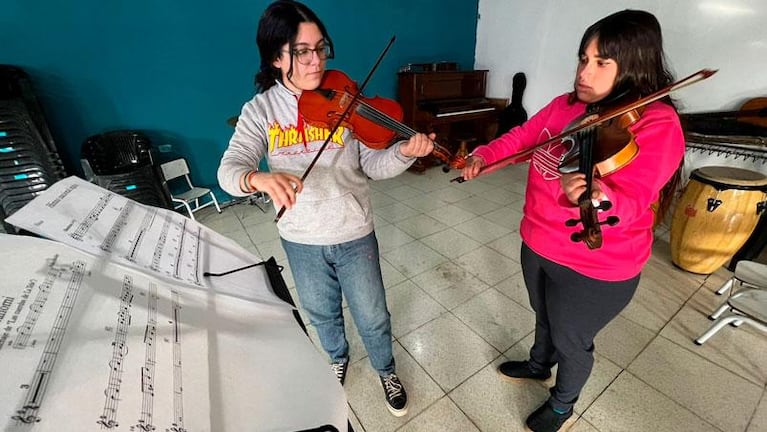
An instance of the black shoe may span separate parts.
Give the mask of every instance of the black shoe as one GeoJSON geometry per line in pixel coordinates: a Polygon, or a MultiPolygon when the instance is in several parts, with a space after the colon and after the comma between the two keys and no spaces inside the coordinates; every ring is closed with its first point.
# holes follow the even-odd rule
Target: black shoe
{"type": "Polygon", "coordinates": [[[502,378],[509,381],[518,381],[524,379],[530,379],[544,381],[551,377],[551,374],[550,370],[545,370],[541,372],[535,372],[530,368],[529,361],[509,361],[501,364],[497,369],[502,378]]]}
{"type": "Polygon", "coordinates": [[[393,373],[386,376],[380,376],[381,384],[384,390],[387,407],[394,416],[400,417],[407,414],[407,403],[408,405],[407,395],[403,385],[396,374],[393,373]]]}
{"type": "Polygon", "coordinates": [[[345,378],[348,368],[348,362],[341,362],[337,363],[332,363],[331,366],[332,371],[334,372],[342,386],[344,385],[345,378]]]}
{"type": "Polygon", "coordinates": [[[567,413],[561,414],[556,413],[547,401],[547,403],[545,403],[526,418],[526,424],[530,431],[535,432],[558,432],[568,421],[573,413],[572,407],[567,413]]]}

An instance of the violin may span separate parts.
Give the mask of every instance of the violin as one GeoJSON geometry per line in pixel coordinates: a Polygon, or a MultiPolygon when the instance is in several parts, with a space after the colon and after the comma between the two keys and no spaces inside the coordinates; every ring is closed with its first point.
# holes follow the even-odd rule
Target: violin
{"type": "MultiPolygon", "coordinates": [[[[715,74],[717,70],[703,69],[691,75],[651,94],[626,105],[607,110],[596,117],[580,123],[576,126],[569,128],[557,135],[521,152],[514,154],[483,167],[479,172],[477,177],[493,172],[514,163],[522,162],[530,158],[537,149],[555,142],[561,141],[584,129],[593,128],[603,123],[647,105],[664,97],[673,92],[706,79],[715,74]]],[[[598,162],[607,162],[599,167],[610,172],[615,171],[633,159],[620,155],[617,160],[611,161],[607,160],[598,162]]],[[[450,181],[462,183],[466,181],[463,177],[456,177],[450,181]]],[[[630,147],[627,151],[630,153],[634,151],[630,147]]],[[[465,166],[465,160],[460,166],[465,166]]],[[[614,154],[609,157],[617,156],[614,154]]]]}
{"type": "MultiPolygon", "coordinates": [[[[592,128],[583,130],[562,141],[571,147],[561,156],[558,170],[563,173],[579,172],[585,174],[586,189],[578,199],[579,219],[570,219],[564,222],[567,227],[574,227],[580,222],[584,228],[570,236],[573,242],[582,242],[590,249],[596,249],[602,246],[602,236],[601,225],[615,226],[619,221],[618,216],[610,216],[604,221],[599,221],[598,212],[612,209],[612,202],[604,200],[595,206],[592,200],[592,189],[594,173],[605,176],[628,164],[639,152],[633,135],[628,128],[640,119],[640,109],[629,112],[592,128]],[[602,161],[595,164],[595,160],[602,161]]],[[[580,123],[588,123],[597,114],[588,114],[581,118],[575,120],[580,123]]]]}
{"type": "MultiPolygon", "coordinates": [[[[298,102],[298,109],[307,123],[318,127],[329,128],[338,123],[351,129],[353,135],[369,148],[376,149],[384,149],[397,137],[410,138],[418,132],[401,122],[404,116],[403,109],[396,101],[376,96],[371,98],[362,96],[355,82],[342,72],[337,70],[326,70],[318,88],[311,91],[303,91],[298,102]]],[[[452,156],[449,150],[435,142],[432,155],[446,163],[451,162],[452,156]]]]}

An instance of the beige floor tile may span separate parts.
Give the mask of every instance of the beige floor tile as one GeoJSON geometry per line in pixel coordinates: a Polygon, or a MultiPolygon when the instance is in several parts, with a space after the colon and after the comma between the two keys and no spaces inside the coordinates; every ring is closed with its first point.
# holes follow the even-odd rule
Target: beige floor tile
{"type": "Polygon", "coordinates": [[[491,288],[477,295],[472,299],[454,309],[453,313],[462,321],[494,347],[501,352],[505,351],[518,342],[533,330],[535,325],[535,315],[531,312],[497,291],[491,288]]]}
{"type": "Polygon", "coordinates": [[[507,296],[523,307],[531,311],[533,310],[530,304],[528,292],[524,281],[523,272],[520,270],[511,276],[495,285],[494,288],[503,294],[507,296]]]}
{"type": "Polygon", "coordinates": [[[399,339],[400,344],[406,349],[419,364],[444,390],[449,391],[498,357],[500,353],[459,320],[450,314],[445,314],[399,339]],[[461,344],[456,344],[455,340],[460,340],[461,344]]]}
{"type": "Polygon", "coordinates": [[[412,277],[431,269],[447,261],[448,259],[427,246],[423,243],[417,240],[392,250],[383,253],[382,256],[390,264],[407,277],[412,277]]]}
{"type": "MultiPolygon", "coordinates": [[[[620,315],[654,332],[660,331],[663,327],[679,310],[688,298],[680,296],[678,292],[671,289],[669,281],[657,277],[645,276],[652,271],[648,271],[643,273],[633,299],[620,315]]],[[[651,269],[651,264],[646,267],[651,269]]]]}
{"type": "Polygon", "coordinates": [[[424,195],[416,196],[403,201],[404,204],[422,213],[427,213],[433,210],[441,208],[449,204],[429,194],[424,195]]]}
{"type": "Polygon", "coordinates": [[[489,285],[494,285],[519,271],[520,268],[518,263],[487,247],[484,246],[467,253],[453,260],[453,261],[470,273],[475,275],[481,280],[489,285]]]}
{"type": "Polygon", "coordinates": [[[245,228],[254,244],[259,245],[264,242],[279,239],[279,236],[276,225],[272,222],[264,222],[254,225],[247,225],[245,228]]]}
{"type": "Polygon", "coordinates": [[[512,204],[484,215],[485,218],[491,220],[495,223],[508,229],[516,233],[517,237],[521,240],[519,233],[520,222],[523,216],[520,208],[517,208],[512,204]]]}
{"type": "Polygon", "coordinates": [[[510,383],[502,380],[496,371],[497,366],[506,359],[501,357],[474,375],[450,393],[450,397],[482,432],[520,432],[525,430],[524,422],[528,415],[548,398],[548,392],[544,387],[535,383],[510,383]]]}
{"type": "Polygon", "coordinates": [[[477,428],[455,404],[448,396],[442,398],[404,426],[398,432],[480,432],[477,428]]]}
{"type": "Polygon", "coordinates": [[[448,173],[443,172],[442,167],[418,173],[408,171],[399,176],[403,181],[405,183],[425,192],[431,192],[449,187],[452,176],[448,173]]]}
{"type": "Polygon", "coordinates": [[[483,192],[482,197],[488,200],[504,206],[506,206],[524,199],[524,195],[515,192],[503,187],[496,187],[496,188],[483,192]]]}
{"type": "Polygon", "coordinates": [[[521,250],[522,240],[518,232],[514,231],[497,239],[486,243],[488,247],[519,263],[521,262],[520,253],[521,255],[521,250]]]}
{"type": "Polygon", "coordinates": [[[382,273],[382,277],[386,290],[390,287],[395,286],[403,282],[408,279],[404,275],[385,260],[380,260],[379,259],[382,273]]]}
{"type": "Polygon", "coordinates": [[[417,188],[415,188],[407,184],[403,184],[403,185],[389,189],[382,192],[394,198],[398,202],[399,202],[422,195],[423,191],[417,188]]]}
{"type": "Polygon", "coordinates": [[[443,255],[451,259],[456,258],[481,246],[481,243],[451,228],[444,230],[420,239],[426,245],[443,255]]]}
{"type": "Polygon", "coordinates": [[[494,223],[490,218],[478,217],[454,226],[456,230],[482,243],[487,243],[502,237],[510,233],[510,229],[494,223]]]}
{"type": "Polygon", "coordinates": [[[607,390],[581,415],[598,430],[614,432],[659,431],[690,432],[718,432],[717,428],[709,424],[688,410],[627,372],[623,372],[607,390]]]}
{"type": "Polygon", "coordinates": [[[458,207],[452,204],[447,204],[446,206],[433,210],[427,212],[426,214],[448,226],[451,227],[472,219],[476,217],[473,213],[458,207]]]}
{"type": "Polygon", "coordinates": [[[390,195],[382,191],[372,191],[371,194],[371,202],[374,209],[387,206],[398,202],[398,200],[390,195]]]}
{"type": "Polygon", "coordinates": [[[490,287],[463,269],[451,263],[445,263],[412,278],[411,280],[433,298],[448,310],[452,309],[490,287]]]}
{"type": "Polygon", "coordinates": [[[395,226],[414,238],[419,239],[447,229],[447,225],[444,224],[424,214],[417,214],[417,215],[395,223],[395,226]]]}
{"type": "Polygon", "coordinates": [[[448,311],[428,295],[411,281],[407,281],[387,290],[387,300],[388,306],[391,316],[393,337],[399,338],[405,335],[435,318],[448,311]]]}
{"type": "Polygon", "coordinates": [[[597,352],[606,357],[623,368],[627,367],[655,336],[654,333],[635,323],[619,315],[604,328],[597,336],[594,343],[597,352]]]}
{"type": "Polygon", "coordinates": [[[414,241],[415,239],[411,236],[397,227],[393,223],[382,227],[378,227],[375,229],[376,235],[379,245],[379,253],[382,254],[414,241]]]}
{"type": "Polygon", "coordinates": [[[763,387],[750,382],[664,338],[656,338],[631,365],[628,370],[641,380],[722,430],[731,431],[744,431],[758,403],[763,391],[763,387]]]}
{"type": "Polygon", "coordinates": [[[596,428],[583,418],[579,418],[572,426],[567,432],[600,432],[596,428]]]}
{"type": "MultiPolygon", "coordinates": [[[[479,180],[481,181],[473,181],[465,182],[460,184],[454,183],[452,186],[461,191],[469,193],[474,196],[480,196],[484,194],[484,193],[497,187],[498,186],[485,181],[479,180]]],[[[455,176],[459,176],[458,172],[455,176]]]]}
{"type": "Polygon", "coordinates": [[[257,245],[260,254],[264,259],[268,259],[270,257],[274,257],[278,262],[283,263],[287,263],[287,256],[282,246],[281,240],[277,237],[276,239],[264,240],[257,242],[252,242],[257,245]]]}
{"type": "Polygon", "coordinates": [[[737,329],[730,326],[725,327],[712,337],[703,346],[694,345],[693,340],[701,335],[713,323],[707,317],[721,298],[704,287],[682,309],[663,330],[660,335],[674,342],[680,346],[717,364],[732,372],[757,384],[763,386],[767,383],[767,338],[764,333],[744,325],[737,329]],[[708,303],[709,307],[701,306],[708,303]]]}
{"type": "Polygon", "coordinates": [[[392,223],[400,221],[419,214],[418,211],[400,202],[396,201],[394,203],[386,206],[374,208],[374,212],[375,214],[392,223]]]}
{"type": "Polygon", "coordinates": [[[373,181],[369,181],[370,188],[376,191],[383,191],[390,190],[403,185],[406,184],[406,175],[405,174],[388,179],[373,181]]]}
{"type": "Polygon", "coordinates": [[[461,187],[463,185],[456,185],[444,188],[436,191],[432,193],[434,197],[443,201],[449,204],[455,203],[467,199],[473,194],[467,190],[466,190],[461,187]]]}
{"type": "Polygon", "coordinates": [[[369,432],[388,432],[393,431],[400,427],[446,395],[439,387],[399,344],[394,343],[394,355],[397,366],[397,372],[408,394],[408,415],[401,417],[394,417],[385,406],[384,394],[377,373],[365,362],[360,361],[351,365],[344,388],[350,405],[354,411],[361,425],[369,432]]]}
{"type": "Polygon", "coordinates": [[[748,427],[747,432],[767,431],[767,392],[763,392],[762,396],[761,401],[748,427]]]}
{"type": "Polygon", "coordinates": [[[356,415],[350,405],[348,408],[349,422],[353,428],[354,432],[366,432],[365,429],[360,423],[356,415]]]}
{"type": "Polygon", "coordinates": [[[471,212],[476,215],[483,215],[498,209],[502,205],[487,199],[480,195],[476,195],[453,204],[457,206],[471,212]]]}

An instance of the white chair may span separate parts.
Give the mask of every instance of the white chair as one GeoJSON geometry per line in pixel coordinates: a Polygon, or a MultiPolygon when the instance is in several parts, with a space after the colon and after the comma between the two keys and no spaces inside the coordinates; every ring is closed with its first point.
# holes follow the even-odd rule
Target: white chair
{"type": "MultiPolygon", "coordinates": [[[[204,208],[214,204],[219,214],[222,212],[214,194],[209,188],[195,187],[192,183],[189,176],[190,172],[185,159],[181,158],[175,160],[161,164],[161,168],[164,178],[169,184],[169,188],[171,191],[171,198],[174,204],[174,209],[185,208],[192,220],[195,220],[193,213],[204,208]],[[185,185],[181,185],[189,188],[179,193],[173,193],[173,189],[170,184],[170,181],[181,178],[185,180],[185,185]],[[210,201],[200,205],[200,199],[207,195],[210,197],[210,201]]],[[[175,183],[184,183],[179,181],[175,183]]]]}
{"type": "Polygon", "coordinates": [[[700,346],[727,324],[737,327],[743,323],[747,323],[767,333],[767,265],[745,260],[737,262],[734,275],[715,292],[720,295],[729,291],[729,297],[708,318],[715,321],[706,332],[694,341],[700,346]]]}

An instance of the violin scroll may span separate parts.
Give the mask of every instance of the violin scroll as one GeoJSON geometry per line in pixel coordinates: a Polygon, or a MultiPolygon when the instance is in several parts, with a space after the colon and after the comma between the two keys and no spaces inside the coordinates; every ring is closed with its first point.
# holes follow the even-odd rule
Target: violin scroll
{"type": "Polygon", "coordinates": [[[582,197],[579,201],[580,219],[570,219],[565,222],[565,226],[573,227],[580,223],[583,225],[583,229],[570,235],[573,242],[584,242],[590,250],[596,249],[602,247],[602,238],[601,225],[615,226],[619,221],[618,216],[610,216],[604,221],[599,221],[598,216],[598,211],[604,211],[609,210],[612,206],[611,201],[603,201],[595,207],[590,199],[582,197]]]}

